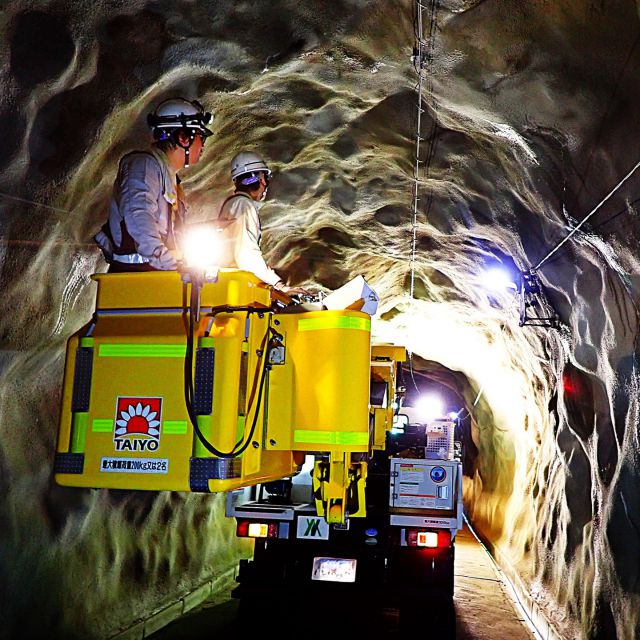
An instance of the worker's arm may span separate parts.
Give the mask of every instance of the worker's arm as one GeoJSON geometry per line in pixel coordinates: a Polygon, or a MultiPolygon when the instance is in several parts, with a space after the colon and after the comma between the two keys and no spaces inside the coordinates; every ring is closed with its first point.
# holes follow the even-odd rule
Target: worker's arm
{"type": "Polygon", "coordinates": [[[165,213],[159,210],[158,202],[162,200],[162,177],[161,170],[157,162],[152,156],[145,154],[136,154],[128,157],[122,162],[118,178],[120,191],[120,209],[128,232],[134,240],[138,253],[149,261],[150,266],[162,270],[174,270],[177,266],[176,259],[163,240],[168,230],[169,219],[164,219],[165,213]]]}
{"type": "Polygon", "coordinates": [[[235,230],[237,234],[234,245],[235,261],[239,269],[251,272],[268,284],[275,285],[282,282],[280,276],[274,271],[268,267],[263,257],[259,244],[261,235],[259,218],[256,209],[247,198],[239,198],[233,204],[235,222],[237,226],[235,230]]]}

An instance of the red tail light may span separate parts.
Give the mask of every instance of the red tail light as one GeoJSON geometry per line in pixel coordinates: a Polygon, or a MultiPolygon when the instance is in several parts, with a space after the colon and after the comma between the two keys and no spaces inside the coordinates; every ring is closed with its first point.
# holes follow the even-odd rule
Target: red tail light
{"type": "Polygon", "coordinates": [[[434,531],[418,529],[408,529],[406,535],[407,545],[410,546],[428,548],[445,548],[451,546],[451,533],[447,530],[442,530],[434,531]]]}
{"type": "Polygon", "coordinates": [[[267,538],[278,538],[278,523],[264,523],[246,520],[241,520],[237,522],[236,537],[267,538]]]}

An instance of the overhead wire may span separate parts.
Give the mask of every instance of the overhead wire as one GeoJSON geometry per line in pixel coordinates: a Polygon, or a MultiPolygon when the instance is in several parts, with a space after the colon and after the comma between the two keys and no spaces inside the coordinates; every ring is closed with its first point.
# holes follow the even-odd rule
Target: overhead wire
{"type": "MultiPolygon", "coordinates": [[[[419,79],[416,84],[417,106],[413,186],[413,198],[411,234],[410,283],[410,298],[413,299],[415,294],[415,279],[417,248],[418,215],[420,199],[419,185],[425,182],[421,178],[420,166],[424,163],[424,172],[426,177],[435,152],[436,128],[436,120],[432,117],[432,127],[429,137],[430,143],[425,161],[421,160],[421,142],[425,139],[422,134],[422,116],[425,112],[424,105],[425,82],[429,94],[433,89],[430,76],[425,70],[432,60],[437,22],[437,13],[439,0],[432,0],[429,8],[417,0],[413,6],[414,16],[413,21],[415,42],[414,47],[413,65],[419,79]],[[425,40],[424,35],[423,10],[432,12],[429,19],[429,34],[425,40]]],[[[427,205],[425,210],[427,217],[431,206],[432,196],[429,191],[427,198],[427,205]]]]}
{"type": "Polygon", "coordinates": [[[9,245],[38,246],[38,247],[46,245],[51,246],[59,246],[81,248],[97,248],[95,243],[64,241],[57,240],[53,242],[38,240],[8,239],[4,237],[0,236],[0,244],[9,245]]]}
{"type": "Polygon", "coordinates": [[[3,198],[16,201],[27,204],[37,207],[51,210],[62,213],[71,213],[71,211],[66,209],[61,208],[24,198],[8,194],[4,192],[0,192],[0,198],[3,198]]]}
{"type": "MultiPolygon", "coordinates": [[[[605,226],[623,214],[633,211],[633,206],[640,201],[640,197],[629,202],[627,206],[618,211],[608,218],[600,222],[592,227],[593,231],[595,231],[605,226]]],[[[620,226],[619,229],[625,229],[640,221],[636,219],[632,219],[626,224],[620,226]]],[[[560,253],[546,262],[549,264],[553,263],[562,257],[563,253],[561,250],[560,253]]]]}
{"type": "Polygon", "coordinates": [[[533,267],[533,271],[539,270],[541,266],[569,240],[587,221],[590,218],[612,197],[627,180],[635,173],[640,166],[640,160],[634,166],[596,206],[592,209],[590,213],[586,216],[559,242],[533,267]]]}
{"type": "MultiPolygon", "coordinates": [[[[599,124],[598,129],[590,150],[585,168],[581,178],[581,186],[575,198],[579,198],[583,190],[586,183],[586,178],[589,172],[593,158],[594,152],[601,139],[604,131],[604,127],[625,73],[635,51],[640,41],[640,31],[633,42],[617,75],[614,86],[599,124]]],[[[537,269],[545,262],[596,212],[613,193],[610,193],[605,199],[598,204],[596,208],[581,221],[579,225],[575,228],[542,259],[534,269],[537,269]]],[[[629,210],[627,207],[608,220],[595,227],[598,228],[612,219],[629,210]]],[[[629,173],[617,186],[613,191],[614,193],[629,176],[629,173]]],[[[638,166],[637,164],[630,173],[633,173],[638,166]]]]}
{"type": "Polygon", "coordinates": [[[410,274],[410,298],[414,299],[415,283],[415,267],[417,248],[417,226],[419,199],[420,159],[420,149],[423,110],[422,105],[423,84],[424,78],[422,71],[422,9],[414,7],[414,33],[417,43],[414,47],[414,55],[413,64],[418,74],[417,93],[417,108],[414,165],[413,198],[411,241],[410,274]]]}
{"type": "Polygon", "coordinates": [[[612,221],[621,215],[630,211],[632,206],[640,201],[640,197],[632,201],[625,207],[614,214],[605,220],[600,222],[592,227],[594,230],[598,229],[604,226],[612,221]]]}
{"type": "MultiPolygon", "coordinates": [[[[415,281],[418,229],[418,215],[420,199],[419,185],[425,182],[421,179],[420,170],[421,163],[425,165],[425,178],[433,158],[436,120],[432,117],[432,128],[426,161],[421,161],[421,143],[424,139],[422,135],[422,116],[425,112],[423,98],[425,81],[427,82],[428,92],[432,94],[432,85],[429,78],[429,74],[425,72],[425,66],[432,61],[432,51],[434,44],[437,16],[438,0],[432,0],[429,9],[418,0],[415,0],[413,25],[414,29],[414,47],[413,66],[419,78],[416,85],[417,103],[413,188],[413,199],[411,231],[410,274],[409,296],[412,301],[415,296],[415,281]],[[423,10],[431,10],[428,39],[424,38],[423,10]]],[[[418,390],[413,373],[413,353],[409,350],[409,365],[411,378],[415,388],[418,390]]],[[[432,199],[430,191],[427,197],[426,215],[428,216],[432,199]]]]}
{"type": "MultiPolygon", "coordinates": [[[[54,246],[63,246],[81,248],[96,248],[95,243],[63,241],[58,240],[51,243],[51,242],[36,240],[10,239],[0,236],[0,243],[7,245],[40,246],[47,244],[54,246]]],[[[69,210],[57,207],[33,200],[12,195],[5,192],[0,192],[0,199],[6,199],[30,205],[36,208],[40,208],[67,214],[73,213],[69,210]]]]}

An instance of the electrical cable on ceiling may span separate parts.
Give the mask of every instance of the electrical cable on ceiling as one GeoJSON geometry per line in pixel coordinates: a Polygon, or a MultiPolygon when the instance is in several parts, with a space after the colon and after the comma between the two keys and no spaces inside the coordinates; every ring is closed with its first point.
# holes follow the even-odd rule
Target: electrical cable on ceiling
{"type": "MultiPolygon", "coordinates": [[[[434,117],[430,138],[431,142],[427,156],[426,163],[420,159],[420,142],[425,139],[422,135],[422,115],[425,111],[423,104],[424,84],[427,83],[428,94],[433,92],[429,74],[425,72],[425,68],[432,60],[432,53],[434,45],[437,19],[438,0],[432,0],[431,6],[427,7],[418,0],[415,0],[414,11],[414,47],[413,64],[418,76],[418,81],[416,87],[417,96],[416,141],[414,163],[412,220],[411,237],[410,280],[410,298],[413,299],[415,294],[415,278],[417,247],[418,211],[420,201],[419,192],[419,184],[423,182],[420,175],[420,165],[425,163],[425,176],[428,175],[429,167],[435,152],[436,123],[434,117]],[[431,10],[428,39],[424,39],[423,11],[431,10]]],[[[426,211],[427,215],[431,205],[431,195],[429,192],[426,211]]]]}
{"type": "Polygon", "coordinates": [[[628,203],[628,205],[611,216],[605,220],[593,226],[594,230],[598,229],[606,225],[618,217],[623,214],[631,211],[631,207],[637,203],[640,202],[640,198],[636,198],[636,199],[628,203]]]}
{"type": "Polygon", "coordinates": [[[606,203],[631,176],[635,173],[640,166],[640,161],[638,161],[622,180],[620,180],[617,184],[596,206],[591,212],[558,243],[556,245],[545,257],[541,259],[535,267],[533,267],[532,271],[536,271],[573,236],[587,221],[590,218],[606,203]]]}
{"type": "MultiPolygon", "coordinates": [[[[613,90],[609,98],[598,127],[597,133],[591,146],[584,171],[581,177],[581,186],[575,198],[579,198],[586,183],[586,178],[590,169],[593,157],[594,151],[599,144],[603,133],[605,124],[627,68],[637,47],[640,42],[640,33],[638,33],[630,48],[620,69],[614,84],[613,90]]],[[[628,210],[628,208],[619,212],[610,218],[597,225],[593,228],[598,228],[620,215],[628,210]]],[[[550,257],[548,254],[539,264],[540,265],[550,257]]],[[[553,250],[553,254],[560,246],[560,245],[553,250]]],[[[588,217],[593,214],[595,209],[588,217]]],[[[539,268],[535,266],[534,270],[539,268]]],[[[639,200],[635,200],[632,204],[639,200]]]]}
{"type": "MultiPolygon", "coordinates": [[[[640,202],[640,198],[636,198],[630,202],[622,209],[618,211],[608,218],[600,222],[592,227],[593,231],[602,228],[623,214],[632,212],[635,209],[631,208],[637,203],[640,202]]],[[[638,220],[632,220],[628,224],[619,226],[619,230],[624,229],[638,222],[638,220]]],[[[548,260],[547,263],[552,263],[562,257],[562,252],[560,255],[556,255],[553,259],[548,260]]]]}
{"type": "Polygon", "coordinates": [[[422,63],[422,9],[418,8],[414,24],[417,22],[417,30],[416,35],[417,47],[414,47],[414,55],[413,64],[418,74],[417,95],[417,107],[416,140],[414,164],[413,199],[412,224],[412,232],[410,266],[410,298],[414,299],[415,273],[415,267],[417,244],[417,221],[419,201],[419,194],[418,185],[420,177],[420,162],[421,123],[423,110],[422,105],[423,82],[422,63]]]}

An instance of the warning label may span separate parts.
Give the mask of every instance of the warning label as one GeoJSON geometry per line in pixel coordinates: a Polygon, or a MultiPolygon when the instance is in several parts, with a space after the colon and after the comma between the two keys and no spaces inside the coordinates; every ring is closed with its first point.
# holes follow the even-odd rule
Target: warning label
{"type": "Polygon", "coordinates": [[[101,461],[100,472],[107,472],[142,473],[168,473],[169,459],[147,459],[103,457],[101,461]]]}

